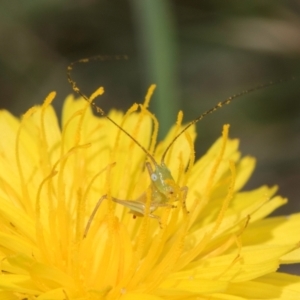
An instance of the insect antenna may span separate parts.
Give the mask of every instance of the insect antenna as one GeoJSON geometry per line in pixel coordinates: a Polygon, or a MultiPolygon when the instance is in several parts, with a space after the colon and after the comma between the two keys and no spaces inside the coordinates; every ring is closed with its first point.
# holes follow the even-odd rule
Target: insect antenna
{"type": "Polygon", "coordinates": [[[164,152],[161,159],[161,164],[164,164],[164,161],[167,154],[170,149],[175,142],[187,129],[201,120],[206,116],[214,112],[222,107],[227,104],[231,103],[234,99],[239,98],[242,96],[261,89],[267,88],[267,87],[287,82],[291,80],[292,80],[296,79],[292,77],[292,78],[277,80],[279,81],[271,81],[243,91],[239,93],[233,95],[229,97],[223,101],[217,104],[212,108],[206,111],[199,116],[188,124],[188,125],[177,134],[167,147],[164,152]]]}
{"type": "Polygon", "coordinates": [[[80,59],[71,63],[70,64],[67,68],[67,77],[68,81],[72,87],[73,91],[83,98],[88,102],[95,108],[96,112],[107,119],[116,126],[125,134],[135,142],[145,153],[155,166],[158,166],[158,164],[148,150],[129,133],[118,124],[105,113],[105,111],[98,106],[92,101],[97,95],[97,90],[92,96],[90,100],[82,91],[81,91],[76,82],[72,77],[71,74],[75,65],[82,63],[87,63],[91,60],[103,60],[101,61],[111,60],[128,59],[128,57],[124,55],[112,56],[103,56],[99,55],[97,56],[90,57],[88,58],[80,59]]]}

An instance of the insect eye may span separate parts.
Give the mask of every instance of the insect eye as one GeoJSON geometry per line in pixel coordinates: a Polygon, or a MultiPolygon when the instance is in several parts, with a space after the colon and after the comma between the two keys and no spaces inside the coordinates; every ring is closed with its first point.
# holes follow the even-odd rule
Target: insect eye
{"type": "Polygon", "coordinates": [[[151,180],[153,181],[157,181],[158,177],[155,173],[152,173],[151,176],[151,180]]]}

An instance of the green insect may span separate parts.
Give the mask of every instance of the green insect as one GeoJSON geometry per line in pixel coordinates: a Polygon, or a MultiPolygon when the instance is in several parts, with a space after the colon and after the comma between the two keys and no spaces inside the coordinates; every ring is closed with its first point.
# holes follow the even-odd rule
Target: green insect
{"type": "MultiPolygon", "coordinates": [[[[151,181],[150,185],[151,193],[151,200],[148,217],[156,219],[160,222],[160,217],[154,214],[155,210],[161,207],[176,208],[172,203],[181,199],[185,210],[185,202],[188,192],[188,187],[186,186],[180,187],[175,181],[169,169],[165,163],[165,159],[168,152],[172,146],[176,141],[187,129],[201,120],[206,116],[214,112],[223,106],[229,103],[236,98],[254,91],[265,88],[272,85],[283,82],[283,80],[276,82],[270,82],[241,92],[232,96],[217,104],[212,108],[203,113],[198,117],[186,125],[174,138],[167,147],[162,156],[160,163],[158,163],[145,147],[140,144],[135,138],[112,119],[99,107],[93,101],[92,104],[98,113],[102,116],[106,118],[136,143],[147,156],[152,163],[148,162],[145,163],[151,181]]],[[[145,192],[135,200],[124,200],[112,197],[109,198],[114,202],[129,208],[131,213],[135,216],[145,216],[146,208],[147,192],[145,192]]],[[[88,97],[82,93],[77,84],[72,78],[71,73],[75,64],[87,63],[91,60],[125,59],[128,57],[124,56],[112,57],[108,56],[96,56],[88,58],[81,59],[70,64],[67,69],[67,78],[72,87],[75,92],[89,102],[90,102],[88,97]]],[[[83,237],[85,238],[87,235],[92,222],[102,201],[108,198],[107,195],[103,195],[98,201],[89,219],[85,229],[83,237]]]]}

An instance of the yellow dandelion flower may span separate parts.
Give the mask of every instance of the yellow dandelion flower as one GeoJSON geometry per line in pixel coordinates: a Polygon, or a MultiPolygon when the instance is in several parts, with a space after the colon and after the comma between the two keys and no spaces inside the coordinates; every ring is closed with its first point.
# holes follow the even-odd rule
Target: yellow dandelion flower
{"type": "MultiPolygon", "coordinates": [[[[265,218],[276,208],[286,203],[286,199],[275,195],[276,187],[263,186],[251,191],[240,192],[254,169],[255,161],[252,157],[242,157],[238,149],[238,141],[228,138],[229,125],[224,126],[222,135],[201,159],[195,162],[193,144],[196,134],[193,126],[178,138],[166,154],[165,162],[173,176],[168,182],[172,191],[161,206],[158,190],[151,186],[148,170],[145,166],[146,155],[134,142],[107,119],[94,116],[88,101],[70,96],[65,101],[60,125],[51,104],[56,94],[51,92],[42,106],[33,107],[19,120],[6,111],[1,112],[0,123],[1,137],[0,150],[0,256],[1,260],[0,299],[15,300],[47,299],[51,300],[92,299],[294,299],[300,299],[300,277],[276,272],[280,264],[300,263],[299,242],[300,213],[284,217],[265,218]]],[[[181,123],[182,113],[164,141],[156,145],[157,121],[147,109],[148,96],[145,105],[135,105],[125,114],[112,110],[108,116],[122,127],[159,160],[171,141],[182,128],[181,123]]]]}

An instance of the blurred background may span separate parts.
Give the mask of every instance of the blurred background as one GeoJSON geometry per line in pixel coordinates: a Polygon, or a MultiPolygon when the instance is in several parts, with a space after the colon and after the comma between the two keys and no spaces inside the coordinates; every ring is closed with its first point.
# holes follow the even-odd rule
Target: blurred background
{"type": "MultiPolygon", "coordinates": [[[[300,2],[296,0],[247,0],[243,1],[185,0],[86,0],[60,1],[56,0],[22,1],[0,1],[0,72],[1,108],[5,108],[19,116],[32,105],[41,103],[49,91],[56,90],[58,94],[54,103],[59,113],[64,99],[72,90],[66,79],[66,67],[71,61],[97,54],[109,55],[124,54],[130,56],[128,61],[109,61],[78,65],[72,74],[83,92],[89,95],[94,89],[102,85],[106,88],[105,97],[101,97],[100,106],[107,110],[111,108],[125,109],[135,102],[142,102],[147,89],[152,82],[158,85],[151,107],[161,122],[160,136],[163,137],[170,125],[175,122],[177,110],[182,109],[185,114],[185,122],[190,121],[220,101],[243,90],[271,81],[299,76],[300,58],[300,2]]],[[[246,188],[252,188],[264,184],[279,184],[279,193],[291,200],[288,205],[276,211],[276,215],[287,214],[300,210],[300,90],[299,79],[251,93],[236,100],[230,105],[209,116],[198,124],[197,157],[201,156],[220,134],[224,123],[231,123],[230,135],[241,140],[242,154],[251,154],[257,158],[257,169],[246,188]]],[[[288,271],[300,273],[299,268],[288,271]]]]}

